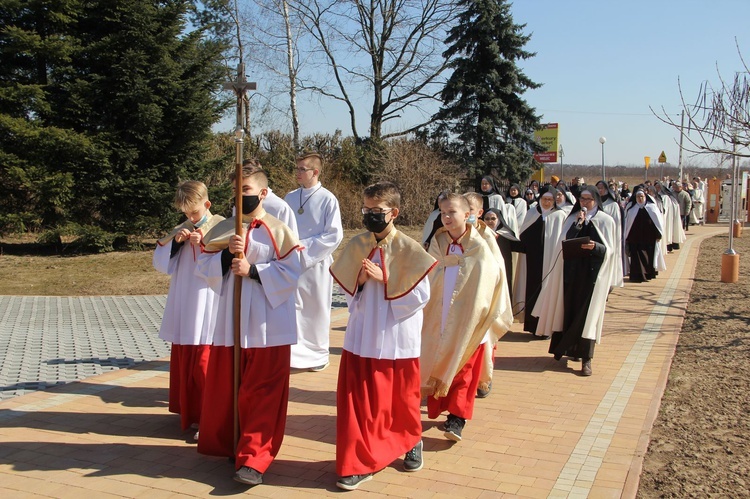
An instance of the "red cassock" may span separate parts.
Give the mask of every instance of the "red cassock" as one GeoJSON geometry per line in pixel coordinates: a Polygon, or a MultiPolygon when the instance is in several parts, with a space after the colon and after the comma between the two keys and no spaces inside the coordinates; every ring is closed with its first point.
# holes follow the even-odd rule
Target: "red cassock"
{"type": "Polygon", "coordinates": [[[447,411],[451,414],[466,419],[471,419],[473,415],[474,404],[477,390],[480,381],[481,369],[485,344],[481,344],[474,353],[454,377],[447,395],[436,400],[433,396],[428,396],[428,418],[433,419],[439,417],[442,412],[447,411]]]}
{"type": "Polygon", "coordinates": [[[288,407],[290,364],[290,345],[272,347],[241,349],[239,408],[241,433],[235,454],[233,447],[233,347],[212,346],[204,396],[198,451],[203,454],[219,456],[235,457],[235,469],[247,466],[264,473],[278,453],[283,440],[288,407]]]}
{"type": "Polygon", "coordinates": [[[210,352],[210,345],[189,345],[173,344],[171,349],[170,366],[169,411],[181,415],[181,427],[184,432],[193,424],[198,424],[200,420],[203,395],[210,352]]]}
{"type": "Polygon", "coordinates": [[[337,416],[336,471],[339,476],[373,473],[379,471],[410,450],[421,440],[420,379],[419,358],[403,359],[377,359],[361,357],[343,349],[340,365],[337,392],[337,416]]]}

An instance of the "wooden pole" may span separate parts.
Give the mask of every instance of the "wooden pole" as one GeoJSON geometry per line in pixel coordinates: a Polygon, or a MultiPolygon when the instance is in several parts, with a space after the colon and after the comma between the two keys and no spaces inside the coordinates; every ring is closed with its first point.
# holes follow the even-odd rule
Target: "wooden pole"
{"type": "MultiPolygon", "coordinates": [[[[243,231],[242,218],[242,173],[245,114],[245,95],[247,90],[255,90],[257,84],[246,81],[244,65],[241,61],[238,65],[236,81],[225,83],[223,88],[235,91],[236,99],[236,126],[234,131],[236,148],[235,155],[235,235],[242,235],[243,231]]],[[[239,394],[240,382],[241,338],[240,329],[242,276],[234,276],[233,325],[233,338],[234,342],[233,353],[233,410],[234,444],[235,450],[239,439],[239,394]]],[[[243,258],[243,253],[234,254],[235,258],[243,258]]]]}
{"type": "MultiPolygon", "coordinates": [[[[234,324],[233,339],[233,440],[235,451],[239,440],[240,427],[239,422],[239,401],[241,346],[241,304],[242,276],[234,275],[234,284],[233,323],[234,324]]],[[[235,165],[235,235],[242,235],[242,221],[243,217],[242,204],[242,188],[243,180],[242,176],[244,121],[244,88],[236,89],[237,105],[237,123],[235,131],[236,158],[235,165]]],[[[237,83],[241,85],[244,79],[244,66],[241,62],[238,67],[237,83]]],[[[234,258],[242,258],[242,253],[236,253],[234,258]]]]}
{"type": "MultiPolygon", "coordinates": [[[[237,81],[225,83],[224,88],[228,90],[233,90],[237,99],[237,118],[234,130],[235,156],[234,171],[235,177],[234,212],[234,234],[242,236],[242,151],[245,133],[245,93],[248,89],[255,90],[255,83],[248,83],[245,77],[245,66],[241,60],[237,67],[237,81]]],[[[240,355],[241,351],[240,336],[240,304],[242,300],[242,277],[234,275],[234,298],[233,309],[234,329],[233,333],[234,341],[233,356],[234,364],[233,383],[234,443],[235,450],[240,438],[240,422],[239,403],[240,381],[240,355]]],[[[242,252],[234,254],[234,258],[242,258],[242,252]]]]}

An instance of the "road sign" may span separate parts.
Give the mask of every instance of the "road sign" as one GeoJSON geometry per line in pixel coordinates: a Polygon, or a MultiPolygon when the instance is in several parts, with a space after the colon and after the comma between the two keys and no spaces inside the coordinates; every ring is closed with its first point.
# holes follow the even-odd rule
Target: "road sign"
{"type": "Polygon", "coordinates": [[[650,163],[651,158],[649,156],[645,156],[644,158],[645,168],[648,169],[649,169],[650,163]]]}
{"type": "Polygon", "coordinates": [[[664,151],[663,150],[658,158],[658,162],[661,163],[666,163],[667,161],[667,159],[664,151]]]}

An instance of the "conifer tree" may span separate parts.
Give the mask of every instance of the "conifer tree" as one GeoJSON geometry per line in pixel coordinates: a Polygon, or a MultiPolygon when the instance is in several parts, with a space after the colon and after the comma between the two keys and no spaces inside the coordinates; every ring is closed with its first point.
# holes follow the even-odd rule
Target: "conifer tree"
{"type": "Polygon", "coordinates": [[[460,0],[458,4],[459,12],[457,23],[449,32],[446,42],[448,48],[443,55],[448,60],[453,71],[441,94],[443,105],[435,116],[437,134],[448,138],[449,147],[464,164],[470,176],[479,176],[493,173],[501,177],[517,180],[526,178],[532,169],[533,152],[539,149],[533,138],[533,132],[539,125],[539,117],[521,96],[528,89],[534,89],[540,86],[525,75],[516,63],[536,55],[523,49],[531,36],[523,34],[524,25],[514,24],[509,5],[505,0],[460,0]]]}
{"type": "Polygon", "coordinates": [[[7,161],[0,168],[0,184],[13,180],[7,187],[15,206],[0,201],[0,221],[14,209],[32,216],[37,229],[73,223],[88,224],[113,232],[136,233],[174,223],[177,215],[169,208],[177,180],[187,178],[204,179],[213,166],[204,159],[211,137],[211,125],[219,120],[222,108],[221,83],[225,78],[223,57],[226,41],[220,6],[224,0],[172,0],[164,3],[144,0],[6,0],[0,8],[0,119],[0,158],[7,161]],[[46,186],[51,192],[38,191],[46,186]]]}

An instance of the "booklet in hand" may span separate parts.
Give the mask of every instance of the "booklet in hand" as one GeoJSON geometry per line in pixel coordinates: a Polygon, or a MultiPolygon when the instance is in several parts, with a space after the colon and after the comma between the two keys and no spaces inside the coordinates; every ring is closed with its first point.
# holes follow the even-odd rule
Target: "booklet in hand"
{"type": "Polygon", "coordinates": [[[563,241],[562,244],[563,259],[566,260],[580,258],[590,255],[591,251],[580,248],[582,244],[586,244],[590,242],[590,237],[587,236],[583,237],[575,238],[563,241]]]}

